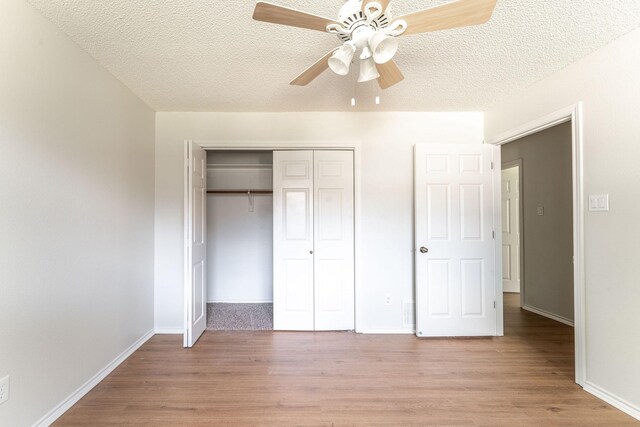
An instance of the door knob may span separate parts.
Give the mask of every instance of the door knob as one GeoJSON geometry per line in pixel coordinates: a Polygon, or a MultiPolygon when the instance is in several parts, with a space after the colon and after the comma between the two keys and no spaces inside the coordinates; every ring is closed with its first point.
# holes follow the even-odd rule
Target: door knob
{"type": "Polygon", "coordinates": [[[429,249],[428,251],[428,248],[427,248],[423,246],[423,247],[420,248],[420,252],[424,254],[428,253],[429,249]]]}

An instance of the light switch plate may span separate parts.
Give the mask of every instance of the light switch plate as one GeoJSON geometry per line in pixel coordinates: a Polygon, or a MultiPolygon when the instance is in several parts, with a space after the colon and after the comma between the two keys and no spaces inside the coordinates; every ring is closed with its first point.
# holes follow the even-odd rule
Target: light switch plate
{"type": "Polygon", "coordinates": [[[604,212],[609,211],[609,194],[603,195],[589,195],[589,211],[594,212],[604,212]]]}

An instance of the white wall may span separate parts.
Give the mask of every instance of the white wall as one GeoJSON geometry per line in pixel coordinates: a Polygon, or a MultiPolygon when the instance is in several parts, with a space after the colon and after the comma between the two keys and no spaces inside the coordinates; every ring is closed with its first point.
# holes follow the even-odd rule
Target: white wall
{"type": "Polygon", "coordinates": [[[636,30],[554,75],[494,106],[486,115],[486,137],[491,137],[580,101],[584,104],[584,176],[585,194],[611,194],[611,211],[606,213],[585,213],[585,246],[587,363],[587,383],[593,389],[602,389],[634,406],[640,418],[640,300],[640,264],[636,261],[640,253],[640,228],[637,223],[640,207],[640,168],[637,163],[640,156],[640,49],[640,30],[636,30]]]}
{"type": "Polygon", "coordinates": [[[479,113],[158,113],[156,119],[156,328],[181,331],[183,324],[183,153],[185,139],[251,141],[264,140],[277,141],[362,140],[361,164],[362,232],[361,240],[363,260],[362,271],[363,294],[358,296],[366,305],[363,310],[364,330],[405,330],[402,319],[402,300],[413,300],[413,146],[417,143],[481,143],[483,135],[483,115],[479,113]],[[384,294],[392,294],[392,305],[384,306],[384,294]]]}
{"type": "Polygon", "coordinates": [[[208,195],[207,202],[207,302],[242,303],[264,303],[273,301],[273,205],[271,195],[253,195],[254,210],[250,213],[248,197],[244,195],[208,195]]]}
{"type": "Polygon", "coordinates": [[[23,0],[1,0],[0,7],[0,377],[11,375],[10,400],[0,406],[0,426],[31,426],[131,345],[153,328],[154,113],[75,44],[55,28],[23,0]]]}
{"type": "MultiPolygon", "coordinates": [[[[255,302],[273,302],[273,197],[269,194],[260,194],[251,196],[254,209],[250,209],[250,200],[248,195],[240,194],[208,194],[207,201],[207,301],[212,302],[240,303],[255,302]]],[[[272,189],[272,152],[240,152],[218,151],[208,151],[207,185],[208,189],[272,189]]]]}

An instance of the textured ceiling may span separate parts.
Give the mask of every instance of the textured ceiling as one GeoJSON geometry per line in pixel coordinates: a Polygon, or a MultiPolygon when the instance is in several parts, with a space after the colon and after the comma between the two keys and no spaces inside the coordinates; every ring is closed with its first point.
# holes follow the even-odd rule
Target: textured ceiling
{"type": "MultiPolygon", "coordinates": [[[[540,80],[626,33],[640,26],[640,0],[499,0],[492,20],[482,26],[402,37],[396,60],[407,79],[387,91],[380,91],[375,82],[355,84],[355,73],[342,78],[328,71],[306,87],[291,87],[288,82],[340,42],[334,35],[258,22],[251,20],[255,0],[27,0],[32,4],[156,111],[353,111],[348,102],[354,94],[358,100],[356,111],[480,111],[507,94],[540,80]],[[383,98],[380,107],[373,104],[376,94],[383,98]]],[[[276,3],[334,19],[344,0],[270,0],[276,3]]],[[[394,16],[439,4],[444,1],[414,0],[394,0],[394,16]]]]}

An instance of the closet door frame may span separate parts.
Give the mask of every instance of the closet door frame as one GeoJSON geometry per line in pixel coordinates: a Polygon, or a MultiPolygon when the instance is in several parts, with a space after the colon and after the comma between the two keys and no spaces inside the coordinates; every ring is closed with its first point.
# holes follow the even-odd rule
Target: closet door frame
{"type": "MultiPolygon", "coordinates": [[[[275,150],[352,150],[354,163],[354,274],[355,310],[355,332],[364,333],[364,323],[362,319],[363,307],[362,276],[361,267],[362,263],[361,224],[361,197],[360,193],[361,183],[361,152],[362,142],[358,140],[326,141],[233,141],[223,140],[219,141],[195,140],[184,140],[185,148],[191,141],[206,150],[218,150],[222,151],[229,150],[264,150],[268,151],[275,150]]],[[[192,301],[187,301],[189,294],[186,290],[190,283],[183,283],[185,291],[185,306],[192,301]]],[[[187,183],[187,169],[185,165],[183,177],[187,183]]],[[[184,194],[185,207],[188,203],[187,194],[184,194]]]]}

